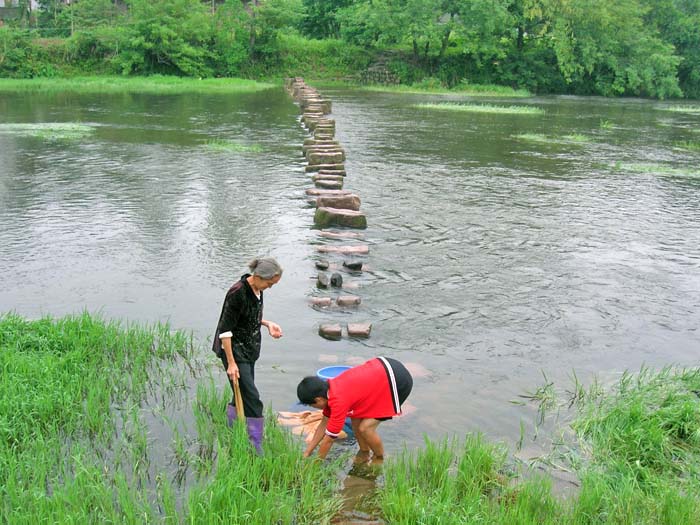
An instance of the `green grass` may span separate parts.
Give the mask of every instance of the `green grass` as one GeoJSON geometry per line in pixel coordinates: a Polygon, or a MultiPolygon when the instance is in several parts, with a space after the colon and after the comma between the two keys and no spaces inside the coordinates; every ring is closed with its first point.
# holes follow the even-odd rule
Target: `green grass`
{"type": "Polygon", "coordinates": [[[0,79],[0,92],[49,92],[104,93],[125,93],[170,94],[195,93],[244,93],[258,91],[275,87],[275,84],[258,82],[250,80],[238,79],[210,78],[198,79],[168,76],[155,75],[146,77],[96,76],[91,77],[16,79],[0,79]]]}
{"type": "Polygon", "coordinates": [[[426,109],[431,109],[452,111],[476,113],[499,114],[526,115],[540,115],[544,114],[544,110],[540,108],[528,106],[519,106],[515,105],[505,106],[486,104],[469,104],[447,103],[426,103],[414,105],[416,107],[426,109]]]}
{"type": "Polygon", "coordinates": [[[455,94],[455,93],[472,96],[515,98],[526,98],[532,96],[530,92],[524,89],[515,89],[505,86],[462,83],[451,89],[427,85],[415,84],[410,86],[406,85],[363,85],[358,88],[365,91],[403,93],[430,94],[455,94]]]}
{"type": "Polygon", "coordinates": [[[238,142],[222,139],[214,139],[206,142],[206,147],[214,151],[225,152],[257,153],[264,152],[262,146],[255,144],[243,144],[238,142]]]}
{"type": "Polygon", "coordinates": [[[299,440],[267,418],[263,458],[254,455],[243,425],[228,429],[224,408],[230,395],[229,387],[213,380],[199,384],[193,410],[197,435],[164,415],[166,426],[174,429],[172,441],[163,439],[163,429],[152,435],[145,413],[173,413],[171,401],[187,388],[180,373],[197,366],[191,336],[170,330],[167,325],[141,326],[109,322],[87,313],[58,319],[27,320],[11,313],[0,317],[0,523],[24,524],[47,523],[258,523],[262,524],[293,523],[305,524],[328,523],[340,505],[333,463],[326,464],[303,459],[299,440]],[[172,465],[154,465],[153,457],[171,456],[172,465]]]}
{"type": "Polygon", "coordinates": [[[525,133],[512,136],[516,139],[531,142],[551,144],[584,143],[590,142],[590,138],[581,134],[575,134],[560,136],[550,136],[542,134],[532,133],[525,133]]]}
{"type": "Polygon", "coordinates": [[[664,106],[656,106],[655,109],[665,111],[680,113],[696,114],[700,114],[700,106],[686,105],[666,105],[664,106]]]}
{"type": "Polygon", "coordinates": [[[700,168],[678,168],[656,163],[626,163],[618,162],[613,166],[617,170],[640,173],[655,174],[660,175],[682,177],[696,177],[700,176],[700,168]]]}
{"type": "Polygon", "coordinates": [[[696,152],[700,152],[700,141],[679,141],[674,143],[674,147],[684,150],[696,152]]]}
{"type": "Polygon", "coordinates": [[[86,137],[92,134],[95,129],[91,126],[80,123],[68,122],[66,123],[0,123],[0,134],[9,134],[39,138],[45,140],[54,140],[58,141],[63,140],[78,140],[86,137]]]}
{"type": "Polygon", "coordinates": [[[638,374],[625,373],[613,389],[603,390],[596,381],[586,390],[574,376],[575,386],[564,401],[555,401],[553,384],[545,379],[545,384],[524,397],[551,408],[553,403],[573,410],[568,436],[557,442],[558,453],[571,459],[569,467],[579,476],[580,488],[571,498],[556,497],[549,477],[530,468],[515,469],[505,446],[487,443],[480,435],[468,435],[461,446],[453,442],[427,442],[423,450],[403,453],[385,466],[386,481],[376,495],[376,504],[388,524],[426,523],[551,524],[680,524],[700,522],[700,369],[651,371],[644,369],[638,374]]]}

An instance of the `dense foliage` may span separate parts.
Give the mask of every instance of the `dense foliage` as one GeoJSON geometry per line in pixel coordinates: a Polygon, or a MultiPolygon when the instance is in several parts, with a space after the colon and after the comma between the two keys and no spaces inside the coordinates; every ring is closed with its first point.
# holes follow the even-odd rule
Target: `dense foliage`
{"type": "Polygon", "coordinates": [[[0,76],[26,77],[76,73],[169,74],[200,77],[219,76],[269,77],[306,74],[319,78],[350,78],[377,64],[403,83],[434,82],[449,88],[463,82],[501,84],[542,93],[564,93],[658,97],[700,97],[700,0],[436,0],[209,0],[81,0],[67,4],[60,0],[41,0],[41,11],[24,13],[0,28],[0,76]]]}

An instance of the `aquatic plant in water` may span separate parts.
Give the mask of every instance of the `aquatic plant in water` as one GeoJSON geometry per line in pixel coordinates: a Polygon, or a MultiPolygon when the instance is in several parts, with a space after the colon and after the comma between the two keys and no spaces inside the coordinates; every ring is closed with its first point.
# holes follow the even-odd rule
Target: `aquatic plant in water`
{"type": "Polygon", "coordinates": [[[95,127],[85,124],[68,122],[66,123],[0,123],[0,134],[11,134],[38,138],[46,140],[77,140],[85,137],[93,133],[95,127]]]}
{"type": "Polygon", "coordinates": [[[674,147],[680,149],[689,151],[700,152],[700,142],[696,141],[679,141],[674,143],[674,147]]]}
{"type": "Polygon", "coordinates": [[[681,168],[673,167],[661,164],[651,163],[628,163],[616,162],[613,167],[618,170],[640,173],[654,174],[667,176],[688,177],[696,177],[700,176],[700,168],[681,168]]]}
{"type": "Polygon", "coordinates": [[[443,88],[439,84],[423,83],[408,85],[366,85],[358,86],[357,89],[374,92],[407,93],[455,94],[466,95],[474,97],[526,98],[532,96],[530,92],[524,89],[515,89],[505,86],[492,85],[472,84],[463,81],[453,88],[443,88]]]}
{"type": "Polygon", "coordinates": [[[262,146],[255,144],[244,144],[229,140],[221,139],[213,139],[206,142],[206,147],[214,151],[227,152],[255,153],[259,153],[263,151],[262,146]]]}
{"type": "Polygon", "coordinates": [[[512,136],[517,139],[531,142],[551,144],[553,143],[557,144],[578,143],[585,143],[590,141],[589,137],[581,134],[575,134],[560,136],[551,136],[535,133],[525,133],[512,136]]]}
{"type": "Polygon", "coordinates": [[[700,106],[682,105],[665,105],[663,106],[656,106],[655,109],[665,111],[680,113],[696,114],[700,114],[700,106]]]}
{"type": "Polygon", "coordinates": [[[540,115],[544,114],[544,110],[540,108],[531,106],[520,106],[516,105],[504,106],[488,104],[470,104],[448,103],[425,103],[421,104],[416,104],[415,107],[426,109],[432,109],[453,111],[479,113],[496,114],[531,115],[540,115]]]}

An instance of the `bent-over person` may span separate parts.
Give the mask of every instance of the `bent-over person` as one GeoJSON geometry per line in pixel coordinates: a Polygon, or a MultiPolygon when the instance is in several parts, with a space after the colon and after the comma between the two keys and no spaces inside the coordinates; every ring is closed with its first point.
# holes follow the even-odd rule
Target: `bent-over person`
{"type": "Polygon", "coordinates": [[[297,386],[297,395],[301,403],[323,410],[323,417],[311,441],[303,454],[308,458],[318,446],[318,457],[322,459],[326,457],[334,441],[342,430],[346,417],[350,417],[353,431],[359,446],[359,450],[355,457],[355,463],[365,463],[371,460],[372,464],[380,464],[383,460],[384,452],[383,443],[377,432],[378,424],[401,414],[401,406],[411,392],[413,380],[410,374],[403,364],[394,359],[383,357],[376,357],[329,380],[325,380],[315,376],[305,377],[297,386]]]}

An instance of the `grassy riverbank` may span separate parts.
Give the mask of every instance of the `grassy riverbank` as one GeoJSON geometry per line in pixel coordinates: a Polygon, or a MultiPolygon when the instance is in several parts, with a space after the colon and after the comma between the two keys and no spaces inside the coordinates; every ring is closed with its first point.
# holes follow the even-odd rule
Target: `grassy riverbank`
{"type": "Polygon", "coordinates": [[[161,325],[150,327],[128,326],[85,314],[54,320],[46,318],[32,322],[10,314],[0,317],[0,369],[4,372],[0,388],[0,522],[13,524],[56,523],[280,523],[326,523],[334,513],[339,501],[333,495],[335,485],[326,465],[302,459],[297,439],[273,424],[268,425],[265,445],[269,453],[261,459],[252,454],[244,428],[228,429],[225,422],[225,400],[212,383],[199,388],[193,409],[197,430],[195,437],[176,427],[169,402],[185,389],[184,374],[192,367],[194,347],[188,336],[161,325]],[[149,428],[155,413],[163,425],[173,425],[172,439],[162,440],[162,431],[154,435],[149,428]],[[154,468],[156,456],[169,457],[172,468],[154,468]],[[192,479],[184,495],[182,481],[189,469],[192,479]]]}
{"type": "Polygon", "coordinates": [[[208,78],[202,79],[171,76],[154,75],[141,77],[107,76],[95,76],[64,78],[0,79],[0,92],[64,92],[87,93],[143,93],[163,95],[168,94],[199,93],[240,93],[253,92],[273,88],[277,84],[242,79],[220,78],[208,78]]]}
{"type": "MultiPolygon", "coordinates": [[[[554,496],[551,480],[543,475],[512,477],[513,465],[506,466],[508,455],[506,448],[487,443],[479,435],[468,436],[463,444],[428,442],[424,450],[406,453],[386,465],[386,481],[376,500],[387,522],[394,524],[432,523],[554,524],[673,524],[700,523],[700,369],[674,371],[667,369],[656,373],[646,370],[637,375],[625,374],[610,392],[595,385],[587,390],[576,384],[562,405],[574,407],[573,419],[569,424],[575,435],[560,440],[552,454],[558,464],[564,464],[580,479],[580,489],[575,497],[565,499],[554,496]]],[[[547,387],[547,395],[539,397],[552,409],[556,402],[547,387]]]]}
{"type": "MultiPolygon", "coordinates": [[[[187,389],[186,378],[198,367],[197,350],[188,336],[162,325],[144,327],[105,321],[90,314],[32,321],[10,314],[0,317],[0,368],[4,372],[0,390],[0,523],[31,524],[39,520],[55,523],[330,523],[340,506],[335,465],[302,459],[299,440],[268,418],[263,457],[252,455],[244,427],[227,428],[224,409],[229,392],[213,378],[196,377],[197,391],[189,395],[180,411],[193,420],[188,430],[175,423],[178,416],[169,402],[187,389]],[[171,428],[170,438],[152,430],[154,415],[171,428]],[[157,456],[170,458],[166,469],[153,460],[157,456]]],[[[565,412],[568,418],[546,464],[557,464],[576,474],[581,487],[567,499],[556,494],[550,477],[515,461],[505,446],[486,442],[480,435],[468,435],[463,442],[429,442],[419,451],[408,451],[387,461],[380,489],[368,505],[389,524],[442,523],[541,524],[675,524],[700,522],[700,369],[670,370],[625,374],[611,390],[595,384],[585,389],[577,382],[560,401],[549,383],[528,397],[541,402],[540,414],[565,412]]]]}

